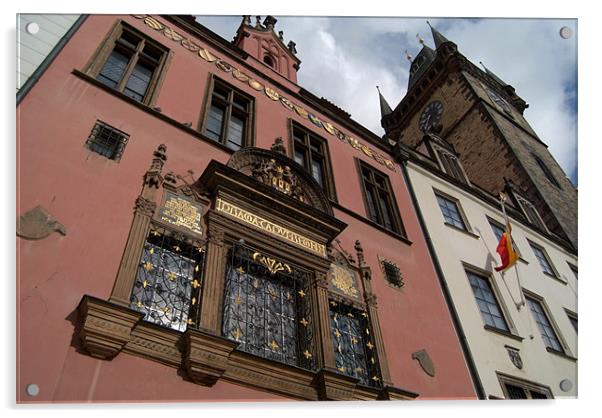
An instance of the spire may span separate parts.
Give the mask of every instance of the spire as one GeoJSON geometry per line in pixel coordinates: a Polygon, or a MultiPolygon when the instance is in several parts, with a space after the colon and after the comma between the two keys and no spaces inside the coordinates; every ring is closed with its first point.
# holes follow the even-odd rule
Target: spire
{"type": "Polygon", "coordinates": [[[436,49],[437,49],[443,44],[452,41],[450,41],[432,26],[431,25],[429,21],[427,20],[426,24],[427,23],[431,29],[432,34],[436,49]]]}
{"type": "Polygon", "coordinates": [[[393,112],[390,106],[380,91],[379,86],[376,86],[377,89],[379,93],[380,107],[381,114],[381,118],[390,114],[393,112]]]}
{"type": "Polygon", "coordinates": [[[502,80],[495,74],[488,69],[480,60],[479,62],[480,64],[484,69],[487,75],[488,75],[501,85],[502,87],[506,87],[508,84],[502,80]]]}

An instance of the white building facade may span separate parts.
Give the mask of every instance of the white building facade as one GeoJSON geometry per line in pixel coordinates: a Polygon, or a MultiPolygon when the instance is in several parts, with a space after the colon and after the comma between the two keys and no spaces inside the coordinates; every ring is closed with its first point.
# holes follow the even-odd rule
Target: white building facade
{"type": "Polygon", "coordinates": [[[520,256],[519,261],[502,275],[494,270],[501,262],[496,250],[505,222],[498,199],[470,183],[452,149],[441,144],[441,139],[431,135],[417,151],[405,150],[402,158],[406,179],[411,186],[435,260],[439,267],[450,309],[456,311],[460,336],[465,335],[465,353],[473,368],[473,380],[483,397],[490,399],[556,398],[577,397],[577,255],[569,243],[549,233],[540,219],[529,220],[537,215],[532,208],[525,208],[519,193],[509,200],[507,208],[512,228],[512,237],[520,256]]]}

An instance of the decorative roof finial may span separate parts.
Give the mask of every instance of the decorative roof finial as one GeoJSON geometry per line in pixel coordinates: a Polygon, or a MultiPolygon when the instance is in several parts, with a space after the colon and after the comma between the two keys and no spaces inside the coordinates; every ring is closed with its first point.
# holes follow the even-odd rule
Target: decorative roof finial
{"type": "Polygon", "coordinates": [[[297,54],[296,45],[296,43],[291,40],[288,44],[287,46],[290,51],[294,54],[297,54]]]}
{"type": "Polygon", "coordinates": [[[405,56],[408,61],[412,62],[412,58],[413,58],[411,54],[410,55],[406,49],[405,52],[405,56]]]}
{"type": "Polygon", "coordinates": [[[274,29],[276,22],[277,24],[277,19],[270,15],[269,15],[264,18],[263,24],[268,30],[273,29],[274,29]]]}
{"type": "Polygon", "coordinates": [[[278,30],[278,35],[280,40],[283,41],[284,41],[283,36],[283,32],[281,29],[279,32],[278,30]]]}
{"type": "Polygon", "coordinates": [[[420,35],[421,34],[416,34],[416,38],[417,37],[420,44],[424,46],[425,45],[425,41],[424,40],[420,35]]]}
{"type": "Polygon", "coordinates": [[[261,16],[257,15],[259,16],[256,16],[256,21],[255,28],[259,29],[259,28],[263,27],[261,25],[261,16]]]}
{"type": "Polygon", "coordinates": [[[249,26],[251,25],[251,22],[250,15],[243,15],[243,24],[249,26]]]}

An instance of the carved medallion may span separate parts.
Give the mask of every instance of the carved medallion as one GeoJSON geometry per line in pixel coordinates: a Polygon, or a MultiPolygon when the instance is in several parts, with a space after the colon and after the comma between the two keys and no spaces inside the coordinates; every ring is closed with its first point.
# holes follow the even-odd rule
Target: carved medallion
{"type": "Polygon", "coordinates": [[[334,287],[342,292],[346,295],[355,298],[359,297],[359,292],[357,288],[356,282],[356,278],[353,272],[346,268],[338,264],[333,263],[330,267],[329,274],[330,278],[330,282],[334,287]]]}
{"type": "Polygon", "coordinates": [[[516,367],[519,369],[523,369],[523,364],[522,359],[520,355],[519,350],[509,346],[506,346],[507,351],[511,361],[514,365],[516,367]]]}
{"type": "Polygon", "coordinates": [[[50,215],[42,206],[38,206],[22,214],[18,219],[16,232],[19,237],[31,240],[38,240],[48,237],[52,232],[57,232],[64,236],[66,234],[66,230],[64,226],[50,215]]]}
{"type": "Polygon", "coordinates": [[[422,349],[422,350],[412,353],[412,358],[418,361],[421,367],[425,373],[432,377],[436,376],[435,375],[435,367],[433,362],[426,350],[427,349],[422,349]]]}

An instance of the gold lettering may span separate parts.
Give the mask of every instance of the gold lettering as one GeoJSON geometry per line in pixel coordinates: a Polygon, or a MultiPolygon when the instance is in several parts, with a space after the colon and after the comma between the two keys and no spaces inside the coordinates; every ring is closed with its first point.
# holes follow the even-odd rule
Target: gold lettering
{"type": "Polygon", "coordinates": [[[283,227],[226,202],[218,197],[216,204],[216,211],[225,213],[248,224],[252,225],[264,231],[298,245],[322,256],[326,256],[326,250],[324,245],[309,239],[298,234],[283,227]]]}

